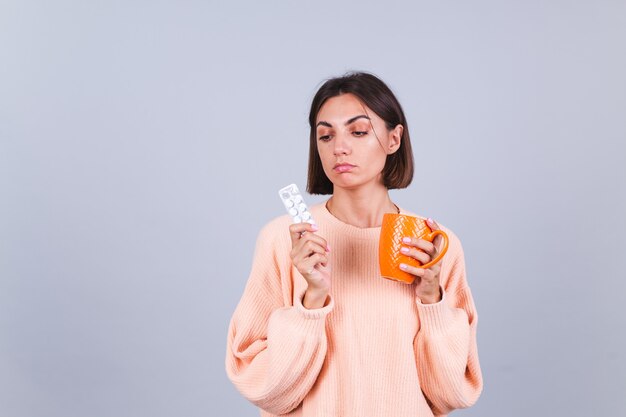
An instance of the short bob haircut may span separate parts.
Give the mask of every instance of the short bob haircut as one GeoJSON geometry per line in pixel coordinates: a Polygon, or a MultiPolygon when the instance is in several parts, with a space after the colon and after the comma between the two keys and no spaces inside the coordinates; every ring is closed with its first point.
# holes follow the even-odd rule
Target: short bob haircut
{"type": "Polygon", "coordinates": [[[352,72],[340,77],[328,79],[319,89],[313,99],[309,115],[310,133],[310,141],[307,190],[310,194],[333,194],[333,185],[324,172],[317,148],[316,121],[319,112],[324,103],[330,98],[349,93],[353,95],[385,121],[388,131],[394,128],[399,124],[403,126],[403,132],[399,149],[393,154],[388,155],[382,174],[383,183],[387,189],[397,189],[406,188],[412,181],[414,170],[414,164],[407,122],[402,107],[395,96],[386,84],[374,75],[361,72],[352,72]]]}

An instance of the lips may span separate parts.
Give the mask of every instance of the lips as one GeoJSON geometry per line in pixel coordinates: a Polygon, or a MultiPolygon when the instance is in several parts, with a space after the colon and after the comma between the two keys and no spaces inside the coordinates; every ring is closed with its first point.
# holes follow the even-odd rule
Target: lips
{"type": "Polygon", "coordinates": [[[351,164],[347,163],[338,163],[333,168],[335,172],[342,173],[350,172],[355,166],[351,164]]]}

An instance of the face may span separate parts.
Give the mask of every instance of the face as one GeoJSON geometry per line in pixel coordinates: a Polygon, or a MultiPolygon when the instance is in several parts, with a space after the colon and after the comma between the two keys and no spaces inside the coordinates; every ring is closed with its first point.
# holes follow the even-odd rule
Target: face
{"type": "Polygon", "coordinates": [[[403,128],[400,124],[391,130],[387,129],[385,122],[355,96],[351,94],[343,94],[328,99],[321,108],[317,116],[316,127],[316,135],[317,147],[324,171],[334,186],[347,189],[353,189],[366,185],[383,186],[382,179],[382,172],[388,155],[393,153],[399,149],[403,128]]]}

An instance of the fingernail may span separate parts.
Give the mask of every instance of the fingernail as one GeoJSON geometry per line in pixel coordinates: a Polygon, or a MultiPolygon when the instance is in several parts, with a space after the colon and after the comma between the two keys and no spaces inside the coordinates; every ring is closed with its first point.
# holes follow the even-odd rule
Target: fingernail
{"type": "Polygon", "coordinates": [[[400,250],[402,253],[407,254],[409,253],[409,248],[405,247],[402,247],[400,250]]]}
{"type": "Polygon", "coordinates": [[[311,227],[312,231],[316,231],[318,230],[318,226],[316,224],[312,224],[311,227]]]}
{"type": "Polygon", "coordinates": [[[427,220],[430,224],[434,224],[434,222],[432,218],[428,218],[427,220]]]}
{"type": "Polygon", "coordinates": [[[411,242],[411,238],[407,237],[405,237],[402,239],[403,243],[409,243],[411,242]]]}
{"type": "Polygon", "coordinates": [[[399,265],[400,269],[405,270],[407,269],[407,265],[403,263],[402,263],[400,264],[399,265]]]}
{"type": "Polygon", "coordinates": [[[329,252],[330,252],[330,247],[328,244],[326,247],[326,251],[329,252]]]}

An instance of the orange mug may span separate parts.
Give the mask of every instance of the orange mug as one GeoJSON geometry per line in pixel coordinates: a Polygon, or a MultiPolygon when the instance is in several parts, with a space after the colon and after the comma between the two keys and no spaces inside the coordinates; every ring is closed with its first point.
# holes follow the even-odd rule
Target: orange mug
{"type": "Polygon", "coordinates": [[[386,213],[383,217],[379,242],[379,263],[381,275],[384,278],[409,284],[413,283],[415,276],[400,269],[399,265],[402,263],[415,267],[428,268],[440,261],[447,251],[449,240],[447,234],[441,230],[437,230],[433,231],[427,224],[425,220],[415,217],[402,214],[390,213],[386,213]],[[417,260],[400,252],[401,247],[405,246],[401,240],[405,237],[420,238],[432,242],[437,235],[442,235],[444,240],[443,246],[436,257],[428,263],[423,265],[417,260]]]}

